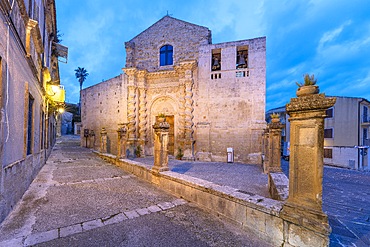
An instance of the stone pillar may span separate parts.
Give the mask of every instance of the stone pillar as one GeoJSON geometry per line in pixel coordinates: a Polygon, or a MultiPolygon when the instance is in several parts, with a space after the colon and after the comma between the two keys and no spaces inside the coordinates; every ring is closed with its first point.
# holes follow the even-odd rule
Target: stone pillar
{"type": "Polygon", "coordinates": [[[159,173],[157,172],[167,171],[169,170],[168,165],[168,139],[169,127],[170,127],[168,123],[164,121],[165,122],[157,122],[153,125],[154,133],[154,165],[152,168],[153,171],[159,173]]]}
{"type": "Polygon", "coordinates": [[[125,159],[126,157],[127,136],[127,129],[125,125],[122,125],[121,127],[120,125],[117,131],[118,136],[117,151],[117,159],[125,159]]]}
{"type": "Polygon", "coordinates": [[[322,210],[322,189],[323,167],[324,120],[326,110],[334,105],[336,100],[335,98],[328,98],[323,94],[318,94],[318,88],[315,93],[303,95],[291,99],[291,102],[286,105],[287,112],[290,116],[290,159],[289,182],[289,196],[282,210],[281,215],[287,225],[288,243],[294,245],[290,242],[294,240],[294,236],[298,236],[299,241],[304,241],[299,246],[328,246],[331,229],[328,223],[327,215],[322,210]]]}
{"type": "Polygon", "coordinates": [[[263,163],[263,171],[264,173],[268,173],[269,162],[270,158],[269,147],[269,130],[267,129],[264,130],[262,141],[263,139],[263,156],[264,154],[263,163]]]}
{"type": "Polygon", "coordinates": [[[88,146],[89,148],[93,148],[94,150],[95,139],[95,135],[94,130],[90,130],[89,133],[89,139],[88,146]]]}
{"type": "Polygon", "coordinates": [[[107,132],[105,128],[104,127],[101,129],[100,136],[100,152],[103,153],[107,153],[107,132]]]}
{"type": "Polygon", "coordinates": [[[268,123],[269,135],[269,141],[268,143],[270,154],[268,166],[268,172],[282,172],[281,167],[281,134],[283,126],[278,118],[273,118],[271,123],[269,125],[268,123]]]}

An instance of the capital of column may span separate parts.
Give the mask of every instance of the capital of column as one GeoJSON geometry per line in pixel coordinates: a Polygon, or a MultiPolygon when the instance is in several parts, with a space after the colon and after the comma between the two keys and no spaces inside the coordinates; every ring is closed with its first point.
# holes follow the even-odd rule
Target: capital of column
{"type": "Polygon", "coordinates": [[[315,94],[303,97],[293,98],[291,98],[291,102],[286,105],[286,110],[289,115],[290,115],[301,112],[310,111],[316,111],[325,110],[331,107],[335,104],[337,98],[333,97],[326,97],[324,93],[322,94],[315,94]]]}
{"type": "Polygon", "coordinates": [[[153,126],[154,129],[156,133],[159,132],[168,132],[170,127],[169,123],[168,123],[164,121],[165,122],[155,122],[153,126]]]}
{"type": "Polygon", "coordinates": [[[192,73],[195,69],[197,65],[197,64],[196,60],[189,60],[191,61],[186,61],[180,62],[176,67],[175,65],[175,70],[181,79],[182,78],[191,78],[193,77],[193,73],[192,73]]]}
{"type": "Polygon", "coordinates": [[[107,135],[107,131],[106,131],[105,127],[102,127],[100,134],[103,135],[101,136],[107,135]]]}

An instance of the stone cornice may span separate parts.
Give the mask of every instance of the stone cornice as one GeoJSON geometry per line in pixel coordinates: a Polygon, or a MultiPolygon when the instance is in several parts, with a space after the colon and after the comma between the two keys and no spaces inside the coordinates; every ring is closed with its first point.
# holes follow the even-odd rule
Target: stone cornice
{"type": "Polygon", "coordinates": [[[150,79],[166,78],[177,77],[177,75],[176,71],[172,70],[167,70],[169,71],[161,71],[148,73],[147,76],[150,79]]]}
{"type": "Polygon", "coordinates": [[[27,28],[30,28],[31,30],[32,37],[35,45],[36,51],[39,53],[43,53],[44,51],[44,50],[41,33],[40,30],[38,23],[38,22],[32,19],[29,19],[27,24],[27,28]]]}
{"type": "Polygon", "coordinates": [[[329,108],[334,105],[336,101],[336,97],[325,97],[325,94],[313,94],[313,95],[302,97],[295,98],[291,98],[291,102],[286,105],[286,110],[288,114],[295,112],[311,110],[325,110],[329,108]]]}
{"type": "Polygon", "coordinates": [[[130,77],[135,76],[136,72],[138,71],[137,68],[124,68],[121,70],[123,70],[125,74],[126,74],[130,77]]]}
{"type": "Polygon", "coordinates": [[[195,60],[190,60],[186,61],[183,61],[178,64],[179,65],[174,66],[176,72],[179,76],[179,77],[183,78],[184,77],[188,77],[186,78],[192,77],[192,71],[194,71],[197,65],[197,61],[195,60]]]}

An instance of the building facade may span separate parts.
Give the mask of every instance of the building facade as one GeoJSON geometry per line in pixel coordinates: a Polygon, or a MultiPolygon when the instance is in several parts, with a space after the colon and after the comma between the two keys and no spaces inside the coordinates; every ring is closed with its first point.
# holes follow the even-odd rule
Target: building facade
{"type": "MultiPolygon", "coordinates": [[[[170,125],[169,140],[169,154],[176,155],[180,152],[184,154],[184,159],[210,161],[226,161],[227,148],[233,148],[236,162],[261,163],[261,135],[265,126],[264,116],[266,73],[266,42],[265,37],[224,43],[212,44],[211,31],[207,28],[166,16],[125,44],[126,52],[126,66],[123,74],[109,80],[83,90],[81,95],[82,113],[82,129],[93,130],[95,137],[92,147],[99,148],[99,131],[104,127],[108,133],[108,152],[117,154],[117,129],[124,124],[128,130],[128,147],[127,154],[134,154],[135,150],[146,156],[153,155],[153,133],[152,126],[158,116],[163,114],[170,125]]],[[[85,142],[82,137],[82,146],[85,142]]]]}
{"type": "MultiPolygon", "coordinates": [[[[338,96],[335,105],[326,111],[326,115],[324,128],[324,163],[327,165],[359,170],[369,170],[370,166],[368,157],[369,145],[370,118],[369,115],[370,103],[367,99],[356,97],[344,97],[338,96]]],[[[289,115],[286,114],[285,107],[280,107],[266,111],[266,122],[270,121],[269,115],[273,113],[279,113],[280,115],[281,121],[285,123],[283,132],[286,136],[282,136],[282,142],[286,145],[289,141],[290,136],[289,127],[289,115]]]]}
{"type": "Polygon", "coordinates": [[[58,55],[61,46],[56,43],[57,35],[55,9],[54,0],[36,1],[12,0],[0,0],[0,107],[1,111],[0,138],[0,222],[4,219],[22,196],[45,162],[55,141],[56,131],[56,110],[58,104],[62,104],[64,93],[60,88],[58,55]]]}

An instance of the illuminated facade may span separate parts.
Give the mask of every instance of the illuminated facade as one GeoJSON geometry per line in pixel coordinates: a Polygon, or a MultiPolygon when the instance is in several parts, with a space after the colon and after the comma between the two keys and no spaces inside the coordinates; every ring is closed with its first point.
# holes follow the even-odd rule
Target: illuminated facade
{"type": "Polygon", "coordinates": [[[104,127],[108,133],[108,152],[117,154],[117,130],[119,126],[126,125],[128,130],[128,154],[133,154],[139,149],[142,156],[153,156],[153,125],[158,115],[163,114],[170,125],[168,150],[170,155],[184,154],[183,159],[209,161],[226,161],[226,148],[233,148],[235,161],[256,164],[261,164],[261,136],[266,124],[264,120],[266,71],[266,41],[264,37],[216,44],[212,44],[211,31],[207,28],[166,16],[125,44],[126,52],[126,66],[123,70],[124,74],[83,90],[81,95],[82,99],[82,129],[92,130],[96,135],[93,147],[99,149],[99,131],[104,127]]]}

